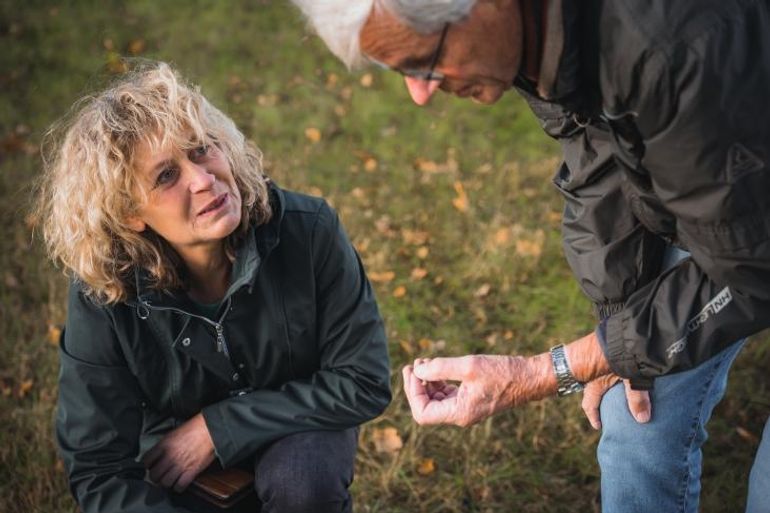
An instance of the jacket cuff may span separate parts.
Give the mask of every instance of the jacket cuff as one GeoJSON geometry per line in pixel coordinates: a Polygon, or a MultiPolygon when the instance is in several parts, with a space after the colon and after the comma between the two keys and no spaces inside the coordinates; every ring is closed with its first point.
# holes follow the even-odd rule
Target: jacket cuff
{"type": "Polygon", "coordinates": [[[624,333],[627,320],[627,312],[622,311],[605,319],[599,326],[605,326],[603,330],[599,329],[597,332],[604,353],[613,372],[620,377],[630,379],[641,377],[640,371],[633,353],[627,349],[633,344],[625,342],[624,333]]]}
{"type": "Polygon", "coordinates": [[[227,468],[237,462],[237,450],[228,429],[221,411],[215,404],[203,408],[202,413],[208,430],[214,445],[215,454],[220,463],[223,468],[227,468]]]}
{"type": "Polygon", "coordinates": [[[609,317],[614,315],[618,313],[623,309],[625,305],[625,301],[619,301],[615,302],[595,303],[594,306],[594,311],[599,320],[603,321],[609,317]]]}

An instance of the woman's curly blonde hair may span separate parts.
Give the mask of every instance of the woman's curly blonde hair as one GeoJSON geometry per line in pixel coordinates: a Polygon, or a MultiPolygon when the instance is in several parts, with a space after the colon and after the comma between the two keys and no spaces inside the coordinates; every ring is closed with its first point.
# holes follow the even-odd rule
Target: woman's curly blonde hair
{"type": "Polygon", "coordinates": [[[242,199],[241,225],[225,241],[230,254],[251,223],[262,224],[271,217],[268,193],[268,179],[263,173],[260,151],[244,137],[230,118],[209,103],[196,87],[184,82],[167,63],[142,63],[104,91],[78,100],[69,114],[47,133],[43,147],[44,172],[37,191],[36,218],[40,221],[47,250],[54,262],[61,264],[66,273],[81,281],[87,294],[104,303],[125,302],[135,291],[134,273],[141,268],[149,274],[153,289],[168,290],[184,287],[184,267],[180,258],[167,242],[149,228],[140,234],[130,229],[125,220],[137,213],[142,189],[134,166],[137,148],[144,142],[154,151],[169,144],[181,149],[202,144],[216,144],[227,158],[242,199]]]}

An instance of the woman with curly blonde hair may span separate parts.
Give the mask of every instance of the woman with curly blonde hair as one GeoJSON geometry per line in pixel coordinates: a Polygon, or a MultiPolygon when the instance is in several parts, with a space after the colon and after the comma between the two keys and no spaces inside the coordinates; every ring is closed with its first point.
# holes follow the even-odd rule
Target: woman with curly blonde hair
{"type": "Polygon", "coordinates": [[[380,414],[390,399],[387,350],[381,321],[371,289],[358,258],[331,208],[322,200],[282,190],[263,175],[260,153],[228,118],[163,62],[137,68],[106,90],[77,102],[69,119],[54,129],[39,192],[38,213],[49,254],[71,277],[67,324],[61,343],[61,367],[56,432],[73,494],[84,512],[148,512],[200,510],[201,505],[183,491],[210,465],[255,467],[256,508],[262,512],[348,511],[358,425],[380,414]]]}

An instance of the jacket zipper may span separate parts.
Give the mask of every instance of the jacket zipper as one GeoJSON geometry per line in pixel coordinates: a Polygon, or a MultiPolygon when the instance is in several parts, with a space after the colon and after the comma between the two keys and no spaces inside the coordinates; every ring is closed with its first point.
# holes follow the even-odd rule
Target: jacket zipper
{"type": "Polygon", "coordinates": [[[171,307],[153,306],[148,300],[140,300],[142,305],[149,310],[164,311],[171,311],[199,319],[214,327],[216,334],[216,344],[217,352],[223,353],[230,360],[230,352],[224,334],[223,323],[231,304],[231,296],[227,297],[226,306],[222,315],[218,321],[213,321],[206,317],[185,311],[175,307],[171,307]]]}

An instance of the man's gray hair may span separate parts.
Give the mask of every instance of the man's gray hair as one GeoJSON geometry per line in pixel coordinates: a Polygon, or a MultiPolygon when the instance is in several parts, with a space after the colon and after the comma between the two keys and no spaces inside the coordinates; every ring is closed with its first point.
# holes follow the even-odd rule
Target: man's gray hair
{"type": "Polygon", "coordinates": [[[315,31],[333,53],[350,68],[360,67],[366,62],[360,49],[359,36],[362,28],[373,9],[382,9],[394,15],[416,31],[422,33],[430,33],[439,30],[444,24],[458,21],[467,16],[477,0],[291,0],[302,11],[315,31]]]}

